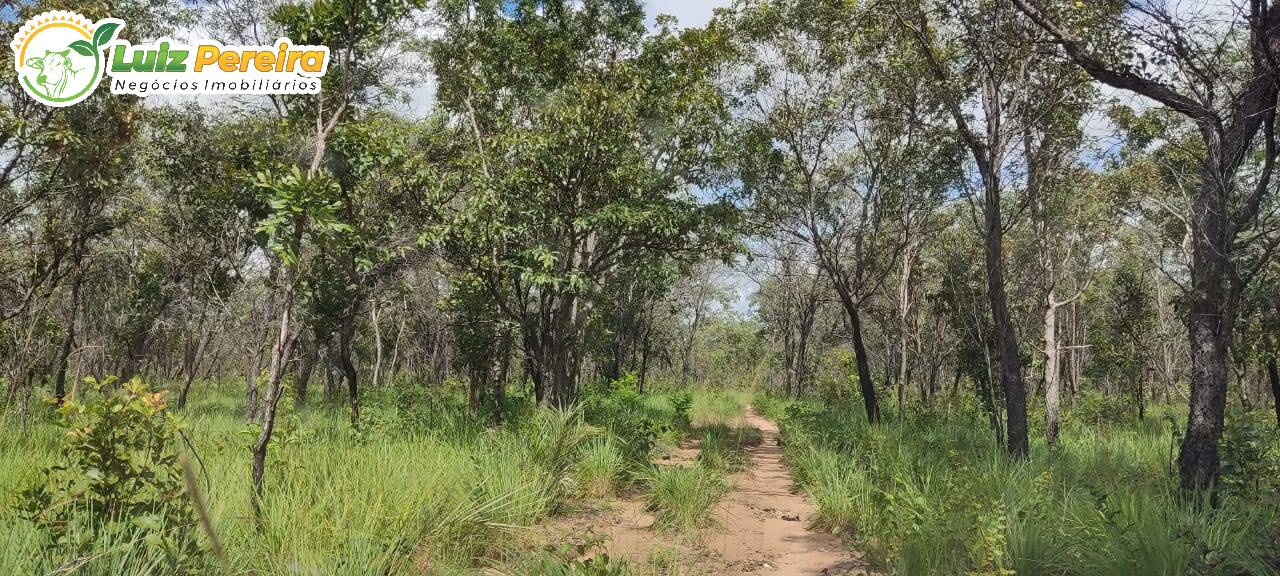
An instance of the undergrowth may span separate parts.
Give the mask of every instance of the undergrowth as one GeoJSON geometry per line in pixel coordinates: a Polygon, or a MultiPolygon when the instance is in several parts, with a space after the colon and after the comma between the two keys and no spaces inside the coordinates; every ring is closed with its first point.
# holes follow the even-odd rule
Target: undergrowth
{"type": "Polygon", "coordinates": [[[1225,485],[1218,507],[1189,504],[1180,498],[1171,461],[1171,439],[1176,439],[1176,419],[1151,416],[1144,422],[1112,422],[1100,429],[1096,405],[1082,418],[1069,415],[1058,447],[1034,444],[1029,461],[1013,461],[995,444],[983,418],[974,410],[957,409],[951,413],[908,412],[872,426],[865,419],[860,405],[847,402],[797,403],[761,396],[754,401],[757,408],[780,423],[787,457],[797,482],[819,507],[814,527],[843,535],[888,571],[897,574],[1127,575],[1132,574],[1191,575],[1277,574],[1280,557],[1280,497],[1275,484],[1238,489],[1231,470],[1270,470],[1275,457],[1255,454],[1266,450],[1257,430],[1237,422],[1228,436],[1225,485]]]}
{"type": "MultiPolygon", "coordinates": [[[[196,386],[188,408],[176,412],[186,441],[166,444],[164,461],[181,453],[191,459],[216,534],[225,552],[225,571],[211,557],[192,563],[190,572],[272,575],[321,574],[328,576],[472,574],[486,566],[502,566],[537,542],[531,527],[580,499],[606,497],[647,478],[651,450],[660,442],[675,442],[689,432],[665,394],[640,394],[626,381],[584,392],[580,407],[566,411],[537,409],[532,399],[511,393],[502,426],[490,427],[487,413],[472,414],[459,390],[448,386],[424,388],[405,383],[366,394],[361,428],[352,429],[342,403],[319,402],[301,411],[283,402],[268,460],[261,523],[255,523],[249,511],[249,451],[258,427],[243,420],[242,384],[196,386]]],[[[0,547],[0,574],[41,574],[65,564],[65,558],[84,561],[73,573],[132,576],[171,574],[169,561],[143,536],[106,537],[60,550],[46,546],[50,529],[21,518],[22,491],[51,484],[48,470],[67,463],[60,446],[64,435],[50,408],[35,407],[23,433],[0,435],[0,547]]],[[[620,562],[564,563],[565,574],[626,574],[620,562]]],[[[202,553],[209,554],[209,538],[190,526],[190,511],[183,511],[183,534],[193,534],[202,553]]],[[[688,408],[694,419],[717,410],[695,395],[688,408]]],[[[17,416],[0,415],[0,426],[17,431],[23,427],[17,416]]],[[[91,404],[102,400],[88,389],[80,401],[91,404]]],[[[176,504],[186,507],[186,493],[176,504]]]]}

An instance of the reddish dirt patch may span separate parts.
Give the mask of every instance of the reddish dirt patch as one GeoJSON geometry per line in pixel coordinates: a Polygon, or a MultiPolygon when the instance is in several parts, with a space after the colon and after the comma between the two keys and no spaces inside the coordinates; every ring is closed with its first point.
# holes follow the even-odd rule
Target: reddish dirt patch
{"type": "MultiPolygon", "coordinates": [[[[746,448],[750,460],[746,469],[733,476],[734,489],[719,505],[715,513],[717,527],[689,537],[673,537],[653,532],[654,516],[645,510],[642,494],[624,496],[596,509],[586,510],[551,525],[547,534],[554,542],[579,541],[600,537],[605,539],[604,547],[611,557],[625,559],[642,573],[731,576],[763,575],[782,576],[843,576],[868,574],[864,563],[846,548],[837,536],[806,529],[816,510],[804,495],[792,493],[792,478],[782,461],[777,426],[748,409],[744,423],[762,431],[762,443],[746,448]]],[[[696,444],[683,447],[662,465],[691,465],[696,459],[696,444]]]]}
{"type": "Polygon", "coordinates": [[[718,508],[716,517],[724,529],[710,534],[704,546],[722,557],[727,569],[718,573],[732,575],[765,574],[781,576],[838,576],[867,573],[862,562],[850,552],[839,538],[831,534],[809,530],[807,526],[817,510],[804,495],[792,493],[792,478],[783,461],[776,425],[749,410],[744,421],[762,432],[762,444],[746,449],[751,458],[749,467],[734,477],[735,489],[718,508]]]}

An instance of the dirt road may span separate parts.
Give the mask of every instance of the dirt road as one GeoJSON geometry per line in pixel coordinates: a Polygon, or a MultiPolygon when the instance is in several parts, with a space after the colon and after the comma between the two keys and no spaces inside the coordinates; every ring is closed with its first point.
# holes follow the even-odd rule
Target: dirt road
{"type": "Polygon", "coordinates": [[[735,489],[718,508],[716,516],[723,529],[710,534],[705,546],[721,555],[727,574],[768,574],[782,576],[842,576],[848,574],[864,574],[861,563],[851,554],[838,537],[805,528],[817,509],[803,494],[792,494],[792,478],[783,461],[776,425],[748,409],[744,423],[762,431],[762,444],[747,449],[751,459],[750,467],[734,476],[735,489]]]}
{"type": "MultiPolygon", "coordinates": [[[[692,538],[664,536],[651,530],[655,518],[646,511],[641,497],[616,500],[606,509],[588,511],[566,521],[558,530],[562,536],[592,534],[606,538],[606,550],[611,557],[623,558],[646,574],[663,574],[733,576],[843,576],[867,574],[863,562],[847,549],[838,537],[805,528],[816,510],[803,494],[792,494],[792,478],[782,459],[777,426],[748,409],[742,423],[762,431],[762,443],[746,449],[750,457],[747,468],[731,477],[734,487],[715,510],[716,527],[706,530],[692,538]]],[[[690,465],[697,452],[687,446],[668,465],[690,465]]]]}

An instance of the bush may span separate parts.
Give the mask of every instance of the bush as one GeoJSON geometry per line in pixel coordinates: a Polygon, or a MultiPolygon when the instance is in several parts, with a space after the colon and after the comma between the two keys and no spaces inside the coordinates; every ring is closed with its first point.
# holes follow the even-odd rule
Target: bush
{"type": "Polygon", "coordinates": [[[1245,495],[1265,490],[1280,491],[1280,437],[1273,423],[1266,421],[1255,413],[1250,413],[1228,418],[1223,438],[1221,487],[1226,491],[1238,495],[1245,495]]]}
{"type": "Polygon", "coordinates": [[[33,523],[42,536],[46,560],[56,564],[75,565],[96,557],[122,553],[134,556],[133,566],[151,566],[166,573],[192,574],[206,568],[206,557],[197,539],[196,514],[185,492],[175,439],[179,433],[179,423],[165,412],[165,392],[152,392],[137,378],[121,385],[114,377],[102,381],[86,380],[94,396],[86,401],[70,399],[57,409],[61,426],[67,430],[62,451],[64,460],[44,470],[44,481],[22,493],[21,516],[33,523]]]}
{"type": "Polygon", "coordinates": [[[670,403],[674,411],[672,421],[674,427],[682,431],[688,431],[691,427],[691,421],[689,411],[693,404],[693,396],[686,391],[681,391],[670,396],[670,403]]]}
{"type": "Polygon", "coordinates": [[[637,389],[638,381],[634,374],[628,373],[623,378],[588,389],[583,393],[581,403],[584,419],[606,429],[618,439],[623,456],[629,464],[647,464],[657,438],[671,428],[669,416],[656,411],[647,404],[637,389]]]}

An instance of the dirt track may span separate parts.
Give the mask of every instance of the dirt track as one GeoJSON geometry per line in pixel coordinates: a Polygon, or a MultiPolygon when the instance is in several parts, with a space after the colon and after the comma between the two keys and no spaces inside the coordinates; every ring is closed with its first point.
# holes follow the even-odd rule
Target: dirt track
{"type": "MultiPolygon", "coordinates": [[[[644,572],[666,574],[671,566],[677,567],[680,575],[701,574],[721,576],[758,575],[793,576],[841,576],[867,573],[862,562],[835,536],[806,529],[815,509],[804,495],[791,493],[792,479],[782,459],[777,426],[748,409],[743,423],[762,431],[762,443],[746,449],[750,457],[748,468],[732,476],[734,488],[715,510],[716,526],[692,538],[673,538],[656,533],[651,529],[655,518],[645,510],[642,498],[625,498],[613,502],[609,509],[589,511],[567,520],[554,529],[564,537],[589,533],[607,538],[606,549],[611,557],[624,558],[644,572]]],[[[686,447],[674,459],[678,466],[694,449],[686,447]]]]}

